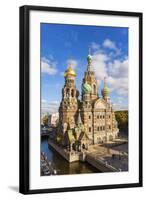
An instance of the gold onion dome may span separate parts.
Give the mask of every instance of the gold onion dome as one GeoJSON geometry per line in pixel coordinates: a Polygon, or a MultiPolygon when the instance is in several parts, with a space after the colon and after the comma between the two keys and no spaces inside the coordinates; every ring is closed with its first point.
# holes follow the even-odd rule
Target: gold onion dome
{"type": "Polygon", "coordinates": [[[68,68],[65,72],[64,75],[65,77],[70,76],[76,76],[76,74],[74,70],[71,65],[71,63],[68,68]]]}
{"type": "Polygon", "coordinates": [[[82,87],[83,94],[84,93],[90,93],[92,89],[90,85],[88,83],[84,83],[82,87]]]}

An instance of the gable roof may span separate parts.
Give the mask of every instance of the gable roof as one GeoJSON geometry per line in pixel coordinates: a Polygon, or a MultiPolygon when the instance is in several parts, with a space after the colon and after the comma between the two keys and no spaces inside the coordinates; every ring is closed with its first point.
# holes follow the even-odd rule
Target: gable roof
{"type": "Polygon", "coordinates": [[[70,143],[74,141],[75,139],[74,134],[73,136],[73,131],[72,130],[68,130],[67,133],[68,138],[70,143]]]}
{"type": "Polygon", "coordinates": [[[106,109],[107,105],[107,104],[104,99],[100,98],[99,99],[95,101],[94,106],[95,109],[106,109]]]}
{"type": "Polygon", "coordinates": [[[82,140],[85,136],[86,139],[90,139],[89,138],[86,132],[81,132],[79,136],[78,140],[82,140]]]}

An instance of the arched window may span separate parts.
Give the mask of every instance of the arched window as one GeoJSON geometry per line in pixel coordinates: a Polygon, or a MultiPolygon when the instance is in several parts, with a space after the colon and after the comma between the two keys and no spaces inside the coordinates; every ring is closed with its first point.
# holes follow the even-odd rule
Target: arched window
{"type": "Polygon", "coordinates": [[[93,85],[93,91],[95,95],[96,92],[96,85],[93,85]]]}
{"type": "Polygon", "coordinates": [[[66,97],[69,97],[69,89],[67,89],[66,92],[66,97]]]}
{"type": "Polygon", "coordinates": [[[74,97],[74,89],[72,89],[71,92],[71,96],[74,97]]]}

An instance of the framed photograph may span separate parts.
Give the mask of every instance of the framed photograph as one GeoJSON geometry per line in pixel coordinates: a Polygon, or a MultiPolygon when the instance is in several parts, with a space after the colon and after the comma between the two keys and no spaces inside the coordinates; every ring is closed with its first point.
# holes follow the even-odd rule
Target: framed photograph
{"type": "Polygon", "coordinates": [[[20,192],[24,194],[90,190],[117,188],[136,187],[142,186],[142,13],[130,12],[66,8],[31,6],[22,6],[20,9],[20,192]]]}

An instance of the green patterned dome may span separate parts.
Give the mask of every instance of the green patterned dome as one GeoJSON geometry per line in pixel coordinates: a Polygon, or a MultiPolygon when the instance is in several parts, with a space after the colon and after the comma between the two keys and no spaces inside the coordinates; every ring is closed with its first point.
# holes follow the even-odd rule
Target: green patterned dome
{"type": "Polygon", "coordinates": [[[90,85],[88,83],[84,83],[82,87],[83,94],[84,93],[90,93],[92,89],[90,85]]]}
{"type": "Polygon", "coordinates": [[[108,97],[110,92],[110,89],[106,86],[102,89],[102,93],[103,97],[108,97]]]}
{"type": "Polygon", "coordinates": [[[92,58],[93,57],[89,54],[88,53],[87,59],[91,60],[92,58]]]}
{"type": "Polygon", "coordinates": [[[89,62],[93,61],[92,60],[92,56],[89,54],[88,53],[87,60],[89,62]]]}

